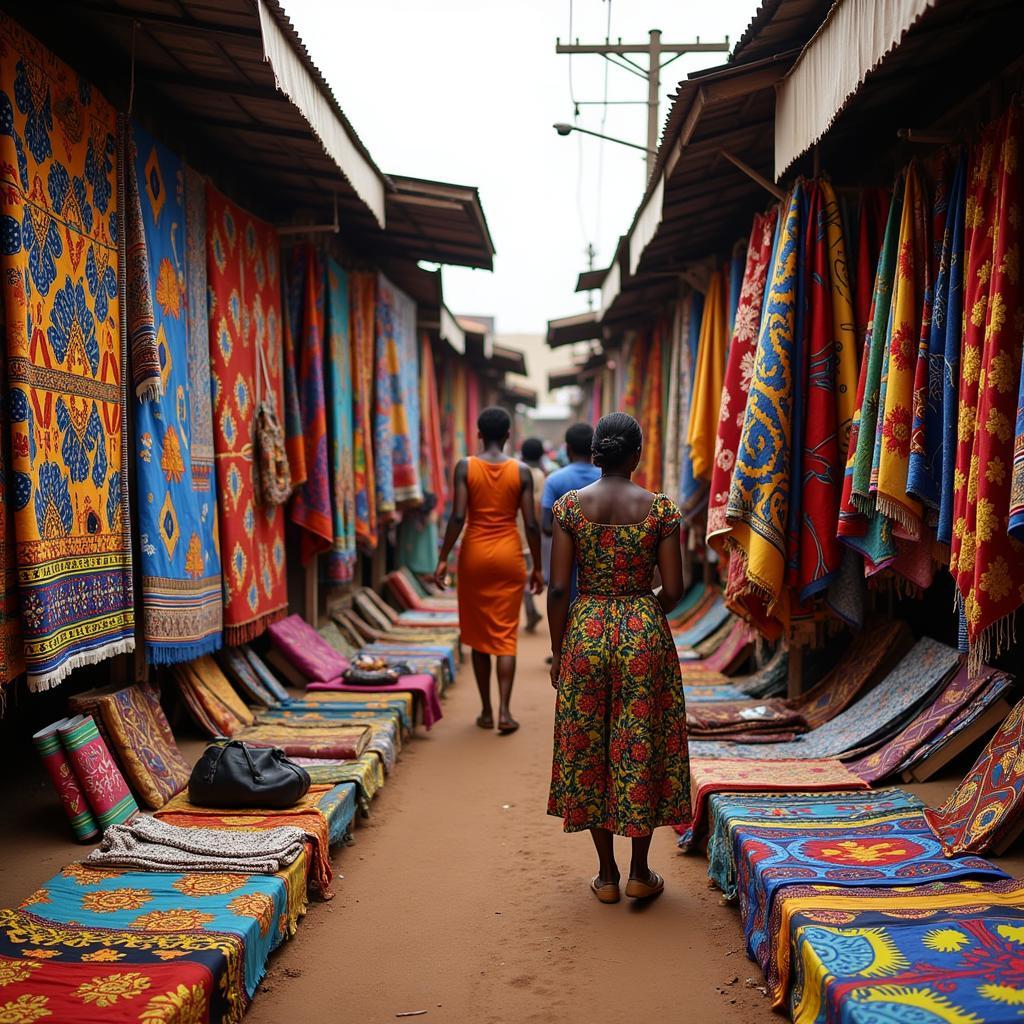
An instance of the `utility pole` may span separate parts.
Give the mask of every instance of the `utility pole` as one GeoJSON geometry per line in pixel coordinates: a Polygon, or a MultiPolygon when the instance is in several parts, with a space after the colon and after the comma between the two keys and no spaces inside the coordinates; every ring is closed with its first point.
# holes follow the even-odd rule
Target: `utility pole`
{"type": "Polygon", "coordinates": [[[603,44],[580,44],[578,39],[564,45],[556,38],[556,54],[599,54],[609,61],[646,79],[648,87],[647,110],[647,150],[646,166],[648,181],[653,171],[655,155],[658,146],[660,74],[662,69],[683,54],[706,52],[729,52],[728,36],[723,42],[702,43],[698,36],[692,43],[669,44],[661,42],[661,30],[653,29],[649,32],[649,43],[623,44],[620,36],[614,44],[607,38],[603,44]],[[646,54],[648,58],[647,69],[630,59],[630,54],[646,54]],[[662,54],[673,54],[670,58],[662,64],[662,54]],[[613,57],[619,57],[624,63],[617,61],[613,57]]]}

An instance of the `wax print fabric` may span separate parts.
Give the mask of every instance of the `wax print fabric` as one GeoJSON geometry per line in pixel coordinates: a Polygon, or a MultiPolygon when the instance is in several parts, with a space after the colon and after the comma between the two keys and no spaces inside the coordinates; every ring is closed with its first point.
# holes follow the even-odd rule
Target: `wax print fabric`
{"type": "Polygon", "coordinates": [[[124,283],[119,264],[121,178],[116,171],[117,119],[106,100],[11,19],[0,18],[0,149],[4,187],[0,205],[2,293],[6,322],[7,422],[11,431],[12,505],[25,664],[30,688],[39,690],[58,685],[73,669],[134,649],[134,622],[124,427],[127,372],[120,289],[124,283]]]}
{"type": "Polygon", "coordinates": [[[656,492],[661,488],[661,473],[663,445],[662,396],[664,375],[663,364],[665,353],[665,333],[663,325],[659,323],[653,329],[648,347],[640,394],[640,403],[637,417],[643,431],[643,446],[640,462],[634,475],[635,482],[640,486],[656,492]]]}
{"type": "Polygon", "coordinates": [[[224,642],[231,647],[255,638],[287,609],[283,507],[263,505],[255,491],[252,456],[257,393],[281,412],[282,324],[279,242],[274,228],[232,203],[208,184],[206,192],[211,371],[213,383],[217,485],[221,557],[224,564],[224,642]],[[264,383],[257,384],[257,348],[270,380],[270,394],[264,394],[264,383]]]}
{"type": "Polygon", "coordinates": [[[293,868],[272,876],[220,873],[97,871],[101,878],[91,876],[95,869],[84,865],[85,875],[58,873],[19,907],[52,924],[74,923],[144,933],[216,932],[236,935],[243,941],[245,995],[251,999],[263,975],[269,953],[296,930],[298,919],[306,910],[301,874],[293,868]]]}
{"type": "Polygon", "coordinates": [[[868,782],[873,784],[896,772],[909,756],[940,731],[955,715],[960,708],[966,706],[974,699],[976,694],[989,684],[989,672],[972,677],[963,664],[935,699],[925,707],[895,736],[878,749],[851,763],[848,767],[868,782]]]}
{"type": "Polygon", "coordinates": [[[422,499],[422,488],[419,476],[419,426],[418,359],[416,336],[416,307],[413,300],[389,281],[383,274],[378,274],[376,299],[374,442],[378,506],[378,512],[390,514],[402,506],[418,504],[422,499]]]}
{"type": "Polygon", "coordinates": [[[721,399],[725,374],[726,352],[729,342],[729,315],[727,309],[727,283],[724,272],[716,269],[710,277],[704,299],[687,436],[690,452],[690,459],[694,478],[710,480],[713,468],[721,399]]]}
{"type": "Polygon", "coordinates": [[[76,839],[83,841],[91,839],[99,834],[97,823],[82,789],[76,777],[59,735],[58,729],[68,720],[62,719],[34,734],[32,738],[48,776],[67,815],[76,839]]]}
{"type": "Polygon", "coordinates": [[[332,257],[326,258],[326,302],[325,395],[327,399],[328,459],[332,521],[332,540],[324,565],[327,583],[331,585],[344,585],[352,581],[355,572],[357,531],[356,494],[354,477],[353,390],[353,373],[348,273],[332,257]]]}
{"type": "Polygon", "coordinates": [[[885,679],[850,707],[812,731],[790,742],[766,745],[695,742],[690,744],[691,757],[742,757],[772,759],[836,757],[881,738],[941,686],[958,665],[959,652],[926,637],[918,641],[885,679]]]}
{"type": "Polygon", "coordinates": [[[331,477],[328,459],[327,410],[324,381],[325,328],[326,310],[324,266],[311,244],[305,243],[294,248],[289,262],[287,280],[287,312],[292,335],[297,341],[297,365],[304,454],[307,477],[304,483],[296,488],[290,504],[290,518],[300,529],[300,546],[303,562],[308,563],[330,548],[333,539],[331,477]]]}
{"type": "MultiPolygon", "coordinates": [[[[846,828],[857,818],[897,812],[903,813],[920,811],[922,804],[918,798],[900,789],[888,788],[878,791],[865,788],[851,791],[825,792],[801,792],[717,793],[710,795],[708,806],[708,877],[729,900],[736,897],[736,850],[733,835],[736,830],[749,826],[771,825],[776,822],[803,822],[805,827],[846,828]]],[[[791,890],[787,889],[782,892],[783,898],[791,890]]]]}
{"type": "Polygon", "coordinates": [[[128,263],[128,292],[142,291],[150,298],[159,362],[160,396],[136,405],[133,435],[139,522],[143,632],[148,662],[169,665],[219,649],[222,641],[223,603],[213,453],[208,334],[205,287],[197,295],[188,278],[198,262],[205,283],[205,233],[189,231],[191,219],[205,222],[205,198],[202,192],[186,191],[184,163],[136,125],[129,175],[138,181],[140,223],[134,233],[139,235],[138,259],[128,263]],[[188,303],[201,297],[202,310],[191,310],[188,303]],[[201,329],[190,330],[191,317],[201,324],[201,329]],[[190,253],[189,244],[199,244],[199,254],[190,253]],[[193,200],[202,204],[198,211],[188,209],[193,200]]]}
{"type": "Polygon", "coordinates": [[[1009,647],[1013,641],[1012,616],[1024,599],[1024,548],[1007,534],[1007,515],[1011,511],[1016,403],[1021,373],[1021,325],[1024,315],[1018,260],[1022,226],[1017,214],[1022,198],[1022,170],[1018,156],[1024,124],[1019,104],[1014,102],[1003,117],[984,133],[973,154],[968,188],[965,285],[958,446],[954,485],[954,535],[951,563],[967,626],[971,666],[975,668],[1009,647]]]}
{"type": "Polygon", "coordinates": [[[786,535],[789,498],[793,384],[793,359],[795,352],[797,279],[804,187],[799,182],[787,201],[765,299],[744,419],[728,498],[727,515],[732,522],[730,565],[735,561],[738,583],[727,589],[726,600],[730,608],[753,623],[765,636],[778,637],[788,622],[784,583],[787,549],[786,535]]]}
{"type": "Polygon", "coordinates": [[[779,213],[778,206],[771,208],[767,214],[755,214],[748,243],[742,285],[734,318],[719,411],[710,486],[706,540],[721,556],[725,549],[725,536],[730,529],[726,514],[730,485],[743,423],[754,362],[763,298],[772,259],[773,244],[779,213]]]}
{"type": "Polygon", "coordinates": [[[101,833],[109,826],[126,820],[138,811],[138,807],[93,720],[90,716],[76,716],[58,727],[58,734],[79,787],[84,794],[101,833]]]}
{"type": "Polygon", "coordinates": [[[1020,701],[1014,708],[990,740],[963,780],[938,810],[926,809],[926,820],[948,856],[964,852],[981,853],[998,843],[1001,837],[1018,825],[1024,806],[1024,750],[1024,701],[1020,701]]]}
{"type": "Polygon", "coordinates": [[[853,924],[792,923],[794,979],[790,1006],[794,1024],[827,1024],[831,1022],[928,1019],[949,1021],[1000,1022],[1013,1020],[1016,995],[1023,979],[1019,965],[1024,946],[1024,913],[1017,900],[1013,906],[987,906],[982,892],[976,894],[981,903],[930,915],[925,921],[893,920],[874,914],[871,927],[864,927],[858,914],[853,924]]]}

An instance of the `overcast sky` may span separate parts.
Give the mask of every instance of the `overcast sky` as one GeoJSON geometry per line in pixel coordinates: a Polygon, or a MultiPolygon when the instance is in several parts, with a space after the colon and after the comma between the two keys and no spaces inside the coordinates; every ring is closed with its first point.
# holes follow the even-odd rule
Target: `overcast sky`
{"type": "MultiPolygon", "coordinates": [[[[283,0],[290,17],[361,138],[383,171],[478,186],[497,252],[494,274],[452,267],[444,270],[446,302],[454,312],[495,315],[500,332],[543,332],[547,319],[586,309],[585,296],[573,294],[577,273],[586,267],[587,242],[597,248],[596,266],[606,267],[618,237],[628,229],[644,187],[643,153],[576,134],[563,139],[550,127],[554,122],[574,120],[570,86],[578,101],[602,101],[606,74],[609,100],[646,100],[646,81],[595,56],[562,57],[554,53],[556,36],[569,38],[570,0],[283,0]]],[[[755,0],[572,0],[573,35],[583,42],[603,42],[610,10],[612,38],[644,43],[650,28],[661,28],[663,42],[736,39],[757,8],[755,0]]],[[[645,106],[580,106],[579,125],[644,145],[646,130],[645,106]]],[[[683,56],[663,71],[659,123],[668,115],[670,95],[689,71],[723,63],[727,54],[710,53],[683,56]]]]}

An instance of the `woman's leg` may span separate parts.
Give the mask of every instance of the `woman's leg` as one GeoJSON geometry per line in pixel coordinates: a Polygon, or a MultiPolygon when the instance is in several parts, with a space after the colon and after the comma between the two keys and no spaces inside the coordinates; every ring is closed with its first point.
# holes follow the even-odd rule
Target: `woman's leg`
{"type": "Polygon", "coordinates": [[[602,828],[591,828],[590,832],[599,858],[599,870],[598,874],[599,884],[618,884],[620,875],[614,856],[612,832],[602,828]]]}
{"type": "Polygon", "coordinates": [[[648,863],[648,854],[652,838],[652,833],[642,837],[636,837],[632,839],[632,854],[629,875],[630,879],[635,879],[645,884],[651,884],[651,873],[648,863]]]}
{"type": "Polygon", "coordinates": [[[477,724],[484,728],[493,728],[493,714],[490,689],[491,661],[490,655],[473,649],[471,653],[472,665],[481,700],[481,713],[477,720],[477,724]]]}
{"type": "Polygon", "coordinates": [[[514,731],[518,727],[518,723],[512,718],[510,710],[510,701],[513,687],[516,664],[516,655],[499,655],[497,659],[497,670],[499,697],[499,717],[498,721],[499,729],[508,732],[514,731]]]}

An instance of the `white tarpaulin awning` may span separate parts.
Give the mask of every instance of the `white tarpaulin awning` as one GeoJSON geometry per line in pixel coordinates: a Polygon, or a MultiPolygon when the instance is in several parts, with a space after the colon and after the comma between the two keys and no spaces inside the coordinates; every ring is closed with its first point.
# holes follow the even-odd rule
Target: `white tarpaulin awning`
{"type": "Polygon", "coordinates": [[[639,214],[629,240],[629,271],[631,276],[635,274],[644,250],[653,237],[662,219],[664,188],[664,176],[662,174],[639,214]]]}
{"type": "Polygon", "coordinates": [[[857,92],[867,76],[900,41],[904,35],[938,0],[840,0],[832,8],[822,25],[809,41],[778,89],[775,117],[775,175],[777,181],[800,156],[821,139],[852,96],[857,92]]]}
{"type": "Polygon", "coordinates": [[[600,314],[602,318],[621,291],[621,272],[617,257],[608,270],[601,288],[600,314]]]}
{"type": "Polygon", "coordinates": [[[265,58],[271,66],[278,87],[302,114],[330,157],[374,216],[381,228],[385,227],[385,186],[380,174],[365,158],[336,114],[327,98],[282,31],[262,0],[257,0],[257,4],[265,58]]]}

